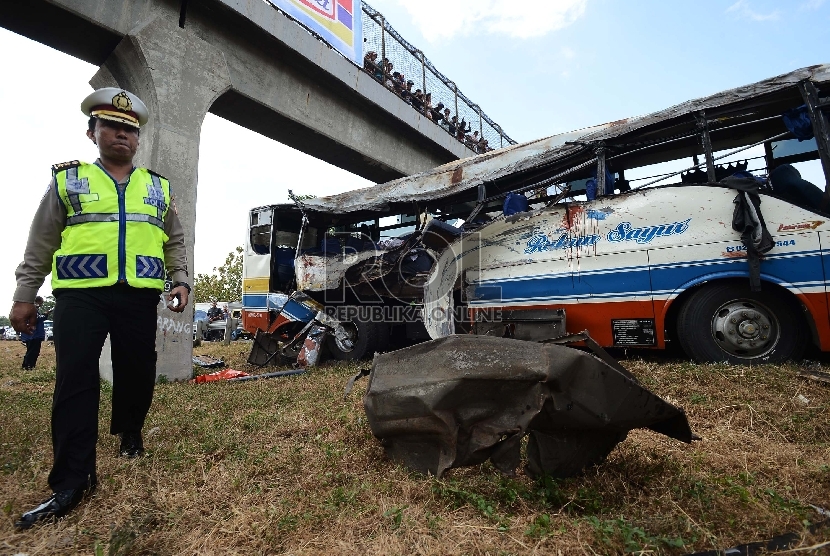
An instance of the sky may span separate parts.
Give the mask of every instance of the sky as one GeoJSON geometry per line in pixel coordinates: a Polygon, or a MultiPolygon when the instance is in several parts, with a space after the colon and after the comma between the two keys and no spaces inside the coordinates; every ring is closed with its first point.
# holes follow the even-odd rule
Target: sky
{"type": "MultiPolygon", "coordinates": [[[[830,0],[548,0],[532,3],[498,0],[370,0],[400,34],[419,49],[515,140],[521,142],[663,109],[675,104],[754,82],[809,65],[830,62],[830,0]]],[[[32,216],[49,182],[51,164],[76,159],[93,161],[98,153],[85,135],[86,119],[79,110],[80,101],[93,89],[87,84],[98,68],[0,28],[0,159],[3,169],[3,232],[0,242],[0,297],[10,305],[15,284],[14,270],[22,258],[32,216]]],[[[373,184],[208,113],[201,136],[194,273],[209,273],[235,247],[244,243],[248,209],[258,206],[287,201],[287,190],[323,196],[373,184]]],[[[820,183],[820,169],[813,164],[804,177],[820,183]]],[[[47,280],[40,294],[50,293],[47,280]]],[[[0,303],[0,315],[8,312],[0,303]]]]}

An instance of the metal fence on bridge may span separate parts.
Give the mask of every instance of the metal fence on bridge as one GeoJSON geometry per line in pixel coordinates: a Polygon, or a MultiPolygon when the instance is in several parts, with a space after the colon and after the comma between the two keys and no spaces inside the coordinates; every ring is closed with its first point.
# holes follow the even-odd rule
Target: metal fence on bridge
{"type": "Polygon", "coordinates": [[[478,131],[480,136],[488,140],[490,148],[497,148],[516,143],[472,101],[458,89],[455,83],[450,80],[437,70],[421,51],[409,43],[395,31],[382,14],[366,3],[362,2],[363,20],[364,54],[369,51],[378,52],[378,63],[387,57],[394,66],[394,70],[404,74],[406,79],[414,82],[413,89],[421,89],[424,94],[431,93],[433,107],[440,103],[450,109],[451,115],[457,115],[459,123],[462,119],[470,126],[471,132],[478,131]]]}

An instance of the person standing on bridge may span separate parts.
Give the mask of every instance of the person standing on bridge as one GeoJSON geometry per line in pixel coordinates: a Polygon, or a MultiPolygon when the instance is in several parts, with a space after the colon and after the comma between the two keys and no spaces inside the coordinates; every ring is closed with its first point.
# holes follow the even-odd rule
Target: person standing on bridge
{"type": "Polygon", "coordinates": [[[156,374],[156,308],[164,288],[165,266],[174,283],[166,299],[171,310],[182,313],[188,301],[187,264],[183,229],[177,217],[168,180],[149,170],[132,166],[139,143],[139,128],[148,120],[148,109],[138,97],[117,87],[96,90],[83,101],[80,108],[89,118],[87,136],[98,148],[99,157],[94,163],[70,162],[54,166],[52,180],[34,216],[23,260],[16,270],[17,286],[9,320],[18,332],[32,334],[37,322],[35,295],[50,271],[56,304],[53,321],[57,365],[51,424],[54,462],[47,481],[54,494],[24,515],[14,525],[25,530],[41,520],[62,517],[77,505],[96,488],[96,451],[100,389],[98,362],[106,336],[110,335],[113,377],[111,433],[120,436],[120,455],[131,459],[143,454],[142,428],[152,400],[156,374]]]}

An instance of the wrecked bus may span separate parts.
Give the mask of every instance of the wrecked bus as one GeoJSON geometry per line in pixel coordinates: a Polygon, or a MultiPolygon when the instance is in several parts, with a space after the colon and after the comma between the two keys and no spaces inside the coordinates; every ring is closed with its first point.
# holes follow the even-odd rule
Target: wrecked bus
{"type": "Polygon", "coordinates": [[[821,64],[685,103],[654,113],[512,146],[448,164],[420,174],[334,196],[256,208],[250,212],[243,281],[243,323],[248,332],[274,330],[275,318],[285,318],[286,293],[304,293],[300,312],[311,314],[323,309],[339,324],[325,342],[331,355],[340,359],[362,358],[387,349],[392,341],[436,339],[460,332],[537,341],[586,330],[602,347],[663,348],[677,342],[692,360],[748,363],[797,359],[809,345],[830,351],[830,327],[825,274],[830,262],[830,135],[827,112],[830,101],[830,66],[821,64]],[[824,180],[821,189],[798,176],[797,164],[818,160],[824,180]],[[635,180],[634,175],[673,161],[684,169],[635,180]]]}

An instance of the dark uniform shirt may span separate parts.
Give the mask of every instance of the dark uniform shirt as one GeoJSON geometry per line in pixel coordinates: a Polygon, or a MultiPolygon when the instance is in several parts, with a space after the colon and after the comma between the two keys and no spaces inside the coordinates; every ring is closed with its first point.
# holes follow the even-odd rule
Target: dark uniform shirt
{"type": "Polygon", "coordinates": [[[207,312],[208,321],[212,322],[218,320],[224,320],[224,312],[218,307],[211,307],[207,312]]]}

